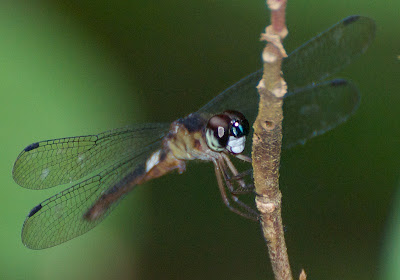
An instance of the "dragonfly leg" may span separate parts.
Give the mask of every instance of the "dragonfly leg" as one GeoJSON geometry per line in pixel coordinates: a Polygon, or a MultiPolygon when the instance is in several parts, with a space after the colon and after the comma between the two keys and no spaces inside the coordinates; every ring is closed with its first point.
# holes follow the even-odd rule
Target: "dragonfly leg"
{"type": "Polygon", "coordinates": [[[234,188],[230,189],[231,193],[234,195],[246,194],[250,193],[254,191],[254,185],[252,184],[246,184],[243,179],[245,176],[252,175],[252,169],[239,173],[238,171],[233,164],[230,159],[226,154],[222,154],[224,159],[230,170],[233,176],[233,177],[226,176],[227,179],[225,179],[231,183],[235,181],[239,184],[239,188],[234,188]]]}
{"type": "Polygon", "coordinates": [[[249,184],[244,188],[240,187],[236,189],[231,192],[234,195],[242,195],[246,194],[255,193],[255,191],[254,184],[249,184]]]}
{"type": "Polygon", "coordinates": [[[214,164],[216,176],[222,199],[225,204],[231,211],[251,220],[258,220],[259,216],[258,212],[250,207],[246,204],[242,202],[239,198],[232,193],[233,187],[229,181],[228,182],[226,166],[224,164],[222,160],[214,160],[214,164]],[[225,186],[230,190],[229,197],[226,191],[225,186]]]}
{"type": "MultiPolygon", "coordinates": [[[[237,177],[239,173],[233,164],[230,159],[226,154],[222,153],[223,160],[224,160],[227,165],[233,176],[231,179],[229,176],[225,177],[230,181],[232,180],[237,181],[239,185],[243,188],[245,188],[246,184],[242,178],[234,179],[233,178],[237,177]]],[[[222,163],[223,165],[223,162],[222,163]]]]}
{"type": "Polygon", "coordinates": [[[247,162],[251,163],[252,161],[253,160],[249,157],[245,155],[241,154],[236,154],[235,157],[246,162],[247,162]]]}
{"type": "MultiPolygon", "coordinates": [[[[239,173],[238,174],[233,176],[233,177],[229,179],[231,180],[235,180],[235,181],[243,179],[248,176],[250,176],[252,178],[253,173],[253,169],[251,168],[247,170],[239,173]]],[[[247,184],[246,185],[247,187],[247,184]]]]}
{"type": "MultiPolygon", "coordinates": [[[[254,184],[252,183],[250,184],[246,184],[243,188],[242,186],[232,191],[232,194],[236,195],[240,195],[252,193],[256,193],[255,192],[254,184]]],[[[247,170],[238,174],[230,179],[230,181],[236,181],[250,175],[252,176],[253,171],[254,170],[251,169],[247,170]]]]}

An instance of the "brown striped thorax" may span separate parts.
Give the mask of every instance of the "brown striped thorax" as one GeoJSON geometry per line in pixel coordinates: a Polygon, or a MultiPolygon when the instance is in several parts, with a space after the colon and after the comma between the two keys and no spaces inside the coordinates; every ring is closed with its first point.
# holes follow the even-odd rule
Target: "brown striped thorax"
{"type": "Polygon", "coordinates": [[[246,137],[249,131],[249,124],[244,115],[237,111],[226,111],[220,114],[209,117],[203,114],[195,113],[189,115],[172,123],[170,133],[164,138],[164,146],[169,148],[176,158],[184,160],[191,160],[195,159],[206,160],[210,160],[210,157],[216,157],[216,153],[225,152],[235,154],[239,154],[244,151],[246,137]]]}

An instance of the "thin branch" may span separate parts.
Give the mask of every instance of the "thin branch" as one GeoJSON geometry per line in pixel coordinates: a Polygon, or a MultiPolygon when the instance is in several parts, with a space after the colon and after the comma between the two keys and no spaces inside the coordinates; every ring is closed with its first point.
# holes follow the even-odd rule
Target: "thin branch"
{"type": "MultiPolygon", "coordinates": [[[[286,0],[267,0],[267,4],[271,12],[271,25],[266,28],[266,32],[261,35],[261,40],[268,42],[262,54],[264,65],[264,70],[263,77],[257,88],[260,96],[259,111],[254,124],[253,146],[252,157],[255,187],[257,195],[256,200],[257,207],[261,214],[260,221],[266,242],[275,278],[280,280],[293,279],[290,267],[284,236],[281,212],[281,193],[279,189],[279,177],[280,157],[282,138],[282,127],[283,113],[282,109],[283,101],[282,99],[287,90],[286,84],[282,77],[281,70],[282,59],[287,56],[282,44],[282,40],[286,37],[287,33],[285,21],[285,16],[286,0]]],[[[302,273],[301,279],[306,279],[305,273],[302,273]]]]}

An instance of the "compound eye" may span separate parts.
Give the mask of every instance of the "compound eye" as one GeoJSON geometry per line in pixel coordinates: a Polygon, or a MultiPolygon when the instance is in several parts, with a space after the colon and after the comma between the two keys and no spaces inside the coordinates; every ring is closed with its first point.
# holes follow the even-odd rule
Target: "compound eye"
{"type": "Polygon", "coordinates": [[[239,154],[243,152],[245,148],[245,144],[246,138],[249,132],[249,124],[247,120],[241,112],[230,110],[222,113],[230,117],[229,132],[229,137],[227,145],[226,150],[233,154],[239,154]]]}
{"type": "Polygon", "coordinates": [[[226,111],[223,113],[229,116],[231,120],[230,127],[230,136],[232,136],[238,138],[248,135],[250,126],[247,120],[243,114],[237,111],[229,110],[231,111],[226,111]]]}
{"type": "Polygon", "coordinates": [[[245,119],[241,121],[239,120],[232,120],[230,132],[231,136],[238,138],[245,136],[247,136],[249,132],[249,124],[247,120],[245,119]]]}
{"type": "Polygon", "coordinates": [[[229,126],[230,128],[231,119],[228,115],[224,114],[215,115],[209,119],[206,128],[206,141],[209,148],[215,151],[223,151],[228,143],[230,131],[229,126]]]}

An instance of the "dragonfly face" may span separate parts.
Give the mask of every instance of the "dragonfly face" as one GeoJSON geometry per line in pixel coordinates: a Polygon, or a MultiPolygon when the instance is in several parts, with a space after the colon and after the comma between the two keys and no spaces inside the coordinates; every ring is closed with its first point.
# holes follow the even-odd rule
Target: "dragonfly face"
{"type": "Polygon", "coordinates": [[[207,144],[212,150],[217,151],[221,151],[226,150],[233,154],[238,154],[242,153],[245,147],[245,143],[246,137],[249,132],[249,124],[247,120],[244,115],[239,112],[235,111],[226,111],[222,114],[216,115],[210,118],[207,124],[206,131],[206,136],[207,144]]]}
{"type": "MultiPolygon", "coordinates": [[[[250,162],[251,125],[257,115],[258,95],[256,87],[263,73],[259,70],[236,83],[218,95],[198,111],[170,124],[142,124],[109,131],[100,134],[47,140],[31,144],[20,153],[13,167],[13,178],[21,186],[32,189],[44,189],[63,184],[72,183],[70,187],[35,206],[25,220],[22,232],[22,241],[28,248],[41,249],[57,245],[87,232],[103,220],[114,208],[122,198],[136,186],[175,170],[185,171],[185,161],[195,159],[213,162],[221,195],[229,209],[248,218],[256,219],[258,213],[238,199],[236,183],[241,190],[250,190],[228,157],[232,156],[250,162]]],[[[283,61],[282,68],[289,91],[284,100],[283,148],[289,148],[330,130],[348,119],[357,108],[359,103],[358,89],[350,82],[342,79],[324,80],[341,69],[366,50],[374,37],[375,25],[373,20],[359,16],[352,16],[341,21],[294,51],[283,61]]]]}

